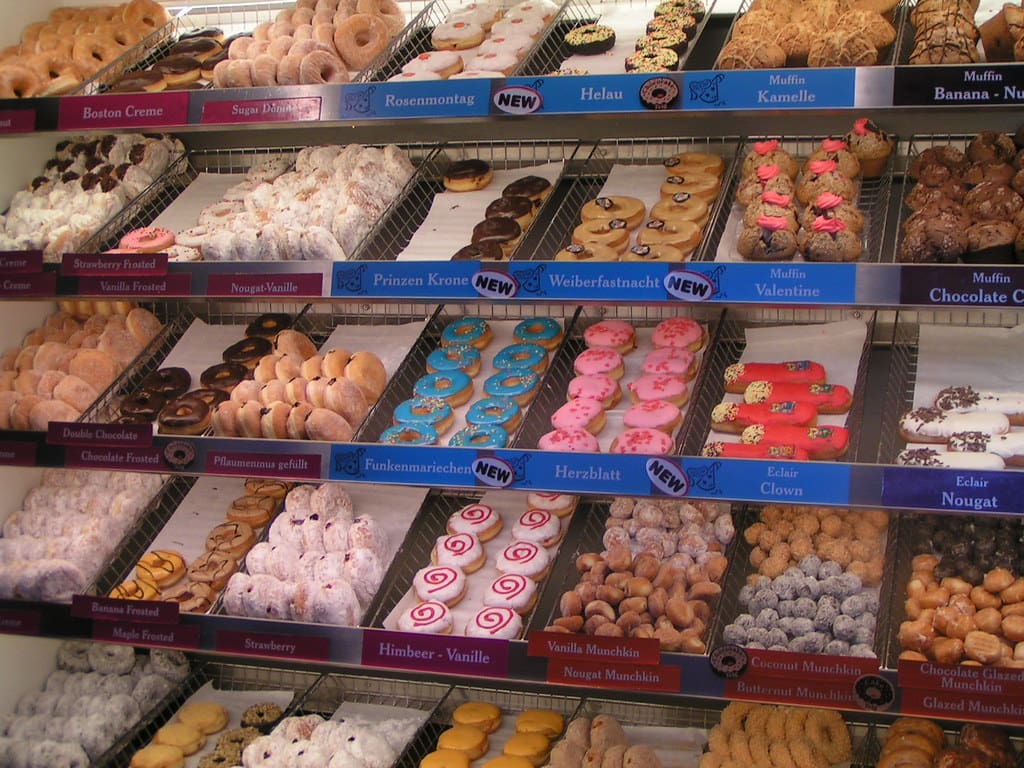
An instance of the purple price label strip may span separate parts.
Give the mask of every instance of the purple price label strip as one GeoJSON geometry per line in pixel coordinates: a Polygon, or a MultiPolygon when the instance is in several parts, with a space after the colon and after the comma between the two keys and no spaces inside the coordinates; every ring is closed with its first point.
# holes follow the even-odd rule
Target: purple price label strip
{"type": "Polygon", "coordinates": [[[137,296],[164,297],[189,296],[191,292],[191,273],[175,273],[158,276],[130,276],[84,277],[79,278],[79,293],[83,295],[106,296],[137,296]]]}
{"type": "Polygon", "coordinates": [[[198,650],[200,643],[200,627],[190,625],[152,626],[104,621],[98,621],[93,624],[93,639],[100,642],[110,642],[135,645],[176,648],[186,650],[198,650]]]}
{"type": "Polygon", "coordinates": [[[0,465],[15,466],[35,466],[37,459],[37,444],[33,442],[7,441],[0,441],[0,465]]]}
{"type": "Polygon", "coordinates": [[[179,620],[179,606],[176,602],[129,600],[83,595],[74,595],[72,599],[71,615],[78,618],[90,619],[96,621],[110,621],[131,622],[143,624],[177,624],[179,620]]]}
{"type": "Polygon", "coordinates": [[[168,91],[154,94],[119,94],[98,96],[68,97],[60,99],[58,118],[58,130],[88,130],[108,128],[171,126],[187,124],[189,97],[188,91],[168,91]]]}
{"type": "Polygon", "coordinates": [[[62,256],[61,274],[65,276],[162,276],[167,274],[168,255],[163,253],[141,254],[77,254],[69,253],[62,256]]]}
{"type": "Polygon", "coordinates": [[[41,616],[39,611],[13,610],[0,610],[0,633],[36,636],[40,635],[41,616]]]}
{"type": "Polygon", "coordinates": [[[296,454],[285,455],[216,451],[207,451],[204,472],[225,475],[252,476],[279,478],[320,479],[322,475],[322,457],[318,454],[296,454]]]}
{"type": "Polygon", "coordinates": [[[208,101],[203,104],[201,120],[202,124],[216,124],[317,121],[321,115],[321,97],[305,97],[303,98],[292,98],[239,101],[235,100],[215,101],[208,101]]]}
{"type": "Polygon", "coordinates": [[[378,630],[366,630],[363,636],[362,665],[392,668],[399,668],[493,677],[506,677],[508,673],[508,641],[451,636],[393,632],[378,630]]]}
{"type": "Polygon", "coordinates": [[[220,652],[291,659],[305,659],[317,661],[327,661],[330,653],[330,639],[326,637],[291,635],[281,635],[222,630],[216,633],[216,650],[220,652]]]}
{"type": "Polygon", "coordinates": [[[40,272],[33,274],[26,274],[10,275],[0,278],[0,296],[8,298],[47,297],[56,295],[56,272],[40,272]]]}
{"type": "Polygon", "coordinates": [[[109,469],[127,471],[162,471],[164,467],[162,460],[162,454],[159,449],[87,446],[70,446],[65,451],[65,466],[86,469],[109,469]]]}
{"type": "Polygon", "coordinates": [[[0,133],[23,133],[35,131],[36,119],[36,111],[33,109],[19,109],[17,110],[0,110],[0,133]]]}
{"type": "Polygon", "coordinates": [[[37,274],[42,272],[43,258],[43,251],[35,250],[28,251],[0,251],[0,274],[37,274]]]}
{"type": "Polygon", "coordinates": [[[291,273],[287,274],[210,274],[207,279],[207,295],[222,297],[322,297],[324,275],[317,273],[291,273]]]}
{"type": "Polygon", "coordinates": [[[131,425],[97,424],[70,422],[51,422],[48,426],[46,441],[51,445],[122,447],[136,447],[147,448],[152,445],[153,432],[151,425],[131,425]]]}

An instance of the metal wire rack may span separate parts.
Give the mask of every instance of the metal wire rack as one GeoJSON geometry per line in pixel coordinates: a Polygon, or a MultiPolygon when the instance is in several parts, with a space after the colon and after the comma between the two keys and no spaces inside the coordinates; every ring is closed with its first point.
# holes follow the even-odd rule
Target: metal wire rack
{"type": "MultiPolygon", "coordinates": [[[[631,322],[635,328],[652,327],[663,320],[673,317],[685,316],[700,322],[708,328],[708,343],[691,386],[694,391],[701,391],[704,373],[708,366],[708,351],[713,347],[722,313],[720,308],[694,307],[681,308],[672,306],[638,307],[619,306],[607,308],[609,312],[593,307],[584,307],[563,341],[560,354],[553,358],[540,391],[514,443],[515,447],[536,448],[541,437],[551,429],[550,417],[565,401],[568,384],[575,375],[573,363],[577,355],[585,349],[584,334],[586,328],[603,319],[613,317],[631,322]]],[[[690,423],[689,408],[684,408],[684,419],[677,433],[675,452],[680,450],[690,423]]],[[[623,396],[628,400],[628,393],[623,396]]]]}
{"type": "Polygon", "coordinates": [[[90,594],[107,595],[117,585],[130,578],[139,560],[162,529],[195,482],[195,478],[183,476],[171,476],[142,513],[133,527],[126,533],[90,590],[90,594]]]}
{"type": "Polygon", "coordinates": [[[171,19],[109,64],[99,70],[81,84],[71,95],[93,95],[102,92],[112,85],[127,71],[143,69],[166,55],[170,47],[176,39],[179,30],[178,21],[173,15],[171,19]]]}
{"type": "MultiPolygon", "coordinates": [[[[417,174],[407,187],[405,193],[392,207],[393,213],[380,219],[364,240],[363,247],[352,257],[362,260],[395,260],[409,244],[412,237],[429,213],[436,194],[444,191],[443,179],[445,171],[453,161],[470,158],[486,161],[496,170],[524,168],[547,162],[564,161],[563,177],[580,151],[580,143],[574,140],[551,141],[502,141],[447,144],[421,161],[417,174]]],[[[537,228],[531,225],[548,217],[556,197],[553,192],[542,204],[513,254],[530,250],[531,237],[537,228]]],[[[453,244],[452,253],[464,244],[453,244]]],[[[495,197],[500,196],[500,190],[495,190],[495,197]]]]}
{"type": "Polygon", "coordinates": [[[1020,314],[1014,310],[995,310],[969,310],[901,311],[897,316],[890,353],[889,373],[884,396],[881,406],[881,432],[876,459],[879,463],[888,464],[894,463],[897,455],[907,444],[900,438],[898,425],[900,417],[914,407],[914,395],[917,379],[920,332],[922,325],[985,327],[1014,327],[1020,323],[1020,314]]]}
{"type": "MultiPolygon", "coordinates": [[[[535,611],[537,626],[531,629],[539,629],[550,625],[561,616],[559,609],[559,599],[564,592],[572,591],[580,581],[580,575],[576,568],[576,560],[581,555],[592,552],[601,552],[606,549],[602,541],[606,530],[605,522],[609,517],[609,506],[614,499],[587,499],[580,499],[573,520],[572,539],[567,535],[566,539],[574,543],[572,547],[564,546],[547,582],[547,588],[542,596],[535,611]]],[[[722,603],[711,606],[712,614],[706,625],[704,638],[709,648],[713,647],[710,638],[715,637],[722,612],[722,603]]],[[[729,564],[726,573],[721,582],[724,590],[730,572],[738,568],[736,535],[725,552],[729,564]]],[[[740,530],[742,517],[738,514],[739,505],[734,505],[733,517],[736,529],[740,530]]]]}
{"type": "Polygon", "coordinates": [[[104,766],[126,766],[134,753],[148,744],[158,729],[171,720],[186,700],[208,682],[212,682],[216,689],[234,691],[291,690],[294,694],[293,702],[285,711],[285,716],[290,716],[301,699],[317,681],[320,675],[315,672],[291,669],[277,669],[270,667],[204,661],[194,667],[188,678],[169,694],[103,756],[92,764],[97,768],[104,766]]]}
{"type": "MultiPolygon", "coordinates": [[[[533,247],[519,249],[520,257],[536,260],[551,260],[558,251],[570,243],[573,230],[580,222],[580,212],[585,204],[597,196],[615,165],[646,166],[661,166],[664,159],[676,153],[689,151],[710,153],[722,156],[727,167],[722,179],[731,178],[739,141],[736,137],[715,137],[704,139],[666,138],[646,139],[618,139],[601,141],[587,157],[571,165],[572,172],[566,174],[566,183],[559,192],[558,205],[533,247]]],[[[705,228],[705,239],[714,219],[718,218],[720,202],[716,201],[709,214],[709,223],[705,228]]]]}
{"type": "MultiPolygon", "coordinates": [[[[757,574],[757,570],[751,563],[751,554],[755,546],[747,542],[743,534],[749,527],[760,521],[762,507],[748,507],[739,515],[735,515],[734,520],[737,533],[729,560],[730,566],[722,583],[723,591],[716,617],[716,622],[709,636],[709,648],[715,648],[723,643],[722,636],[725,627],[745,611],[739,600],[740,589],[748,582],[748,576],[757,574]]],[[[891,513],[886,534],[882,580],[878,588],[880,608],[876,617],[876,627],[873,647],[878,658],[885,661],[890,633],[891,612],[890,608],[894,581],[893,573],[898,561],[900,548],[898,544],[898,516],[891,513]]]]}
{"type": "MultiPolygon", "coordinates": [[[[321,715],[328,718],[344,703],[359,703],[385,705],[400,708],[421,710],[430,716],[450,690],[449,684],[331,673],[323,676],[303,697],[296,707],[296,712],[321,715]]],[[[419,736],[418,732],[411,743],[415,744],[419,736]]]]}
{"type": "MultiPolygon", "coordinates": [[[[897,59],[897,52],[902,51],[905,26],[909,26],[909,21],[905,22],[905,17],[909,18],[908,0],[901,0],[892,11],[889,20],[893,25],[896,31],[896,37],[892,46],[880,52],[878,60],[874,66],[889,66],[900,61],[905,61],[904,57],[897,59]]],[[[756,0],[742,0],[727,33],[723,47],[732,40],[737,22],[750,9],[756,0]]],[[[909,36],[913,37],[912,29],[909,36]]]]}
{"type": "Polygon", "coordinates": [[[703,381],[690,402],[690,427],[685,434],[682,453],[686,455],[697,455],[708,439],[711,411],[722,400],[724,393],[724,372],[727,366],[738,361],[746,345],[745,332],[747,328],[787,324],[824,323],[850,319],[865,320],[869,326],[859,360],[857,378],[853,391],[853,404],[846,420],[846,428],[849,432],[848,456],[843,460],[855,462],[860,459],[860,436],[864,412],[867,366],[874,329],[874,313],[865,314],[859,310],[770,310],[766,311],[730,309],[726,313],[715,342],[709,349],[705,362],[706,371],[703,381]]]}
{"type": "MultiPolygon", "coordinates": [[[[518,320],[541,315],[562,320],[566,329],[571,328],[578,308],[573,305],[558,305],[546,306],[541,310],[533,305],[443,305],[431,316],[423,331],[378,401],[372,408],[363,426],[356,434],[355,440],[361,442],[376,442],[383,431],[392,425],[392,415],[396,407],[403,401],[413,396],[413,388],[417,380],[424,375],[427,356],[440,345],[441,333],[448,324],[464,316],[471,315],[490,320],[518,320]]],[[[543,393],[548,388],[548,371],[541,375],[538,393],[543,393]]],[[[533,405],[523,408],[524,424],[533,405]]],[[[510,436],[510,445],[515,443],[515,431],[510,436]]],[[[557,349],[552,358],[557,359],[560,353],[557,349]]]]}
{"type": "MultiPolygon", "coordinates": [[[[158,368],[196,318],[200,318],[212,324],[247,324],[264,312],[292,312],[295,305],[283,305],[270,302],[257,302],[237,305],[214,302],[200,302],[193,304],[166,303],[163,308],[170,320],[150,344],[81,417],[81,421],[93,423],[109,423],[117,418],[119,405],[122,398],[137,391],[143,379],[158,368]]],[[[299,312],[294,323],[295,329],[304,332],[317,344],[322,344],[333,329],[325,326],[316,326],[309,323],[304,312],[299,312]]]]}
{"type": "MultiPolygon", "coordinates": [[[[284,147],[255,147],[197,151],[189,153],[176,162],[135,200],[90,238],[83,247],[83,252],[99,252],[116,246],[122,236],[132,229],[149,224],[185,191],[188,186],[202,173],[239,175],[239,180],[253,166],[268,158],[285,158],[293,162],[303,146],[284,147]]],[[[403,204],[404,198],[414,193],[421,183],[417,171],[374,224],[374,231],[388,221],[403,204]]],[[[409,143],[401,146],[415,166],[429,165],[429,160],[438,153],[437,145],[426,143],[409,143]]],[[[349,257],[353,259],[365,258],[361,253],[374,236],[373,230],[349,257]]]]}
{"type": "Polygon", "coordinates": [[[470,701],[491,703],[499,707],[506,718],[511,718],[528,709],[549,709],[560,713],[569,721],[581,704],[581,699],[573,697],[529,691],[501,690],[460,686],[453,688],[431,715],[419,738],[408,748],[398,764],[402,768],[415,768],[426,755],[436,749],[437,737],[452,724],[452,715],[457,707],[470,701]]]}
{"type": "Polygon", "coordinates": [[[407,25],[392,39],[387,48],[383,51],[355,78],[353,82],[384,81],[399,73],[403,65],[422,53],[433,50],[431,43],[431,35],[433,28],[443,23],[451,10],[443,0],[434,0],[421,8],[407,25]]]}
{"type": "MultiPolygon", "coordinates": [[[[581,0],[570,0],[549,26],[549,31],[530,57],[525,60],[516,74],[523,76],[542,76],[559,69],[563,62],[572,54],[567,50],[564,40],[565,34],[580,26],[601,21],[604,3],[600,0],[591,5],[581,0]]],[[[683,69],[713,11],[714,0],[707,5],[705,14],[698,23],[695,31],[686,48],[679,56],[676,70],[683,69]]],[[[615,3],[616,8],[626,7],[640,14],[646,14],[653,17],[655,4],[646,0],[629,0],[624,3],[615,3]]]]}
{"type": "MultiPolygon", "coordinates": [[[[891,154],[880,177],[861,179],[855,205],[864,217],[864,228],[861,236],[863,251],[860,261],[882,261],[883,243],[890,203],[890,194],[893,182],[893,158],[891,154]]],[[[736,203],[736,195],[742,179],[742,161],[751,150],[754,142],[773,137],[763,137],[756,139],[748,139],[739,149],[734,171],[723,185],[723,193],[720,197],[721,214],[712,223],[709,235],[705,238],[705,247],[698,256],[699,260],[715,261],[731,216],[740,216],[742,208],[736,203]]],[[[780,148],[788,152],[801,163],[815,151],[826,136],[806,137],[779,137],[780,148]]],[[[729,247],[735,252],[735,243],[727,243],[729,247]]]]}

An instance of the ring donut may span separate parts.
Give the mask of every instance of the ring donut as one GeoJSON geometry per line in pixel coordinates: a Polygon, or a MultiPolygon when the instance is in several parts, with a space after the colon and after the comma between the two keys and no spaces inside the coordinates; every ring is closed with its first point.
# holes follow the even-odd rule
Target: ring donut
{"type": "Polygon", "coordinates": [[[618,254],[622,254],[627,248],[629,244],[629,232],[625,221],[621,219],[592,219],[582,223],[575,228],[572,235],[573,242],[582,245],[598,244],[611,248],[618,254]]]}
{"type": "Polygon", "coordinates": [[[841,715],[834,710],[816,710],[809,713],[805,725],[805,735],[809,742],[818,748],[831,763],[838,763],[848,759],[851,753],[851,740],[848,728],[841,715]]]}
{"type": "Polygon", "coordinates": [[[42,82],[38,75],[31,69],[25,66],[17,65],[5,65],[0,67],[0,98],[30,98],[39,94],[42,87],[42,82]]]}
{"type": "Polygon", "coordinates": [[[378,54],[386,48],[391,37],[387,23],[382,18],[364,13],[356,13],[336,27],[333,37],[335,47],[350,70],[361,70],[367,67],[378,54]]]}
{"type": "Polygon", "coordinates": [[[145,27],[151,32],[163,26],[169,19],[169,15],[165,8],[154,0],[131,0],[123,9],[123,20],[129,26],[138,29],[145,27]]]}
{"type": "Polygon", "coordinates": [[[361,14],[365,13],[380,17],[386,24],[392,35],[396,34],[402,30],[406,23],[405,14],[395,0],[358,0],[356,7],[356,12],[361,14]]]}
{"type": "Polygon", "coordinates": [[[345,83],[349,81],[349,74],[343,63],[335,56],[326,51],[319,50],[308,53],[301,59],[299,71],[299,79],[301,84],[306,85],[310,84],[345,83]]]}
{"type": "Polygon", "coordinates": [[[94,33],[76,36],[72,52],[73,62],[79,67],[81,71],[90,74],[116,60],[121,54],[122,50],[112,38],[106,38],[94,33]]]}

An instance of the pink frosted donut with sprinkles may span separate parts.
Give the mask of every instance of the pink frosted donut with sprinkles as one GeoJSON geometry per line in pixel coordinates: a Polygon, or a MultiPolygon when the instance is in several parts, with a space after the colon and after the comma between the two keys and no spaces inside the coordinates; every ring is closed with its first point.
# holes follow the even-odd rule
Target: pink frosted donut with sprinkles
{"type": "Polygon", "coordinates": [[[699,351],[705,345],[706,335],[703,326],[690,318],[678,317],[663,321],[656,326],[652,335],[652,343],[658,347],[669,347],[687,349],[693,352],[699,351]]]}

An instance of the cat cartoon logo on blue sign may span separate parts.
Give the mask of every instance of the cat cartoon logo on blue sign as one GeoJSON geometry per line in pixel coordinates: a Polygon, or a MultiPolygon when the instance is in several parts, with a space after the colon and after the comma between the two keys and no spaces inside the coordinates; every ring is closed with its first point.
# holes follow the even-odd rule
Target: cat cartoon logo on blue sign
{"type": "Polygon", "coordinates": [[[675,298],[688,301],[705,301],[711,299],[716,292],[714,284],[711,279],[700,273],[687,270],[669,271],[662,281],[667,292],[675,298]]]}
{"type": "Polygon", "coordinates": [[[515,278],[502,272],[491,270],[481,270],[475,274],[472,280],[472,286],[479,294],[487,298],[493,298],[497,299],[514,297],[519,289],[519,283],[515,278]]]}
{"type": "Polygon", "coordinates": [[[669,496],[681,497],[687,495],[689,488],[689,481],[685,472],[679,467],[673,463],[661,458],[650,458],[646,464],[646,472],[655,489],[669,496]]]}
{"type": "Polygon", "coordinates": [[[482,457],[474,460],[471,466],[472,471],[477,480],[486,485],[493,487],[506,487],[512,484],[515,477],[515,472],[512,466],[504,460],[493,457],[482,457]]]}
{"type": "Polygon", "coordinates": [[[516,115],[523,115],[535,113],[541,109],[543,102],[540,92],[528,86],[520,85],[510,85],[499,89],[495,92],[492,101],[496,108],[505,113],[516,115]]]}

